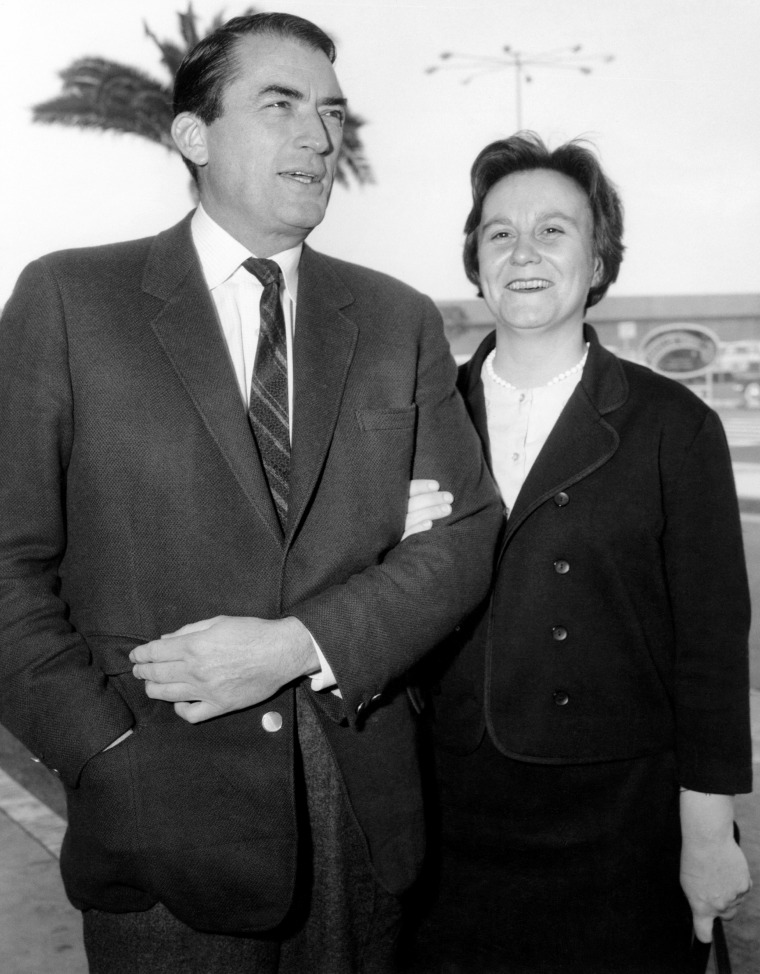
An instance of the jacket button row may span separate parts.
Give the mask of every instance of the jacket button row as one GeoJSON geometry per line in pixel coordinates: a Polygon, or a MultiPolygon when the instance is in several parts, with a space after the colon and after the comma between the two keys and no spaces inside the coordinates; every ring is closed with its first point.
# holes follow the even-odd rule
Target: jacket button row
{"type": "Polygon", "coordinates": [[[566,574],[570,571],[570,566],[568,561],[563,559],[558,559],[554,561],[554,569],[557,574],[566,574]]]}
{"type": "Polygon", "coordinates": [[[554,497],[554,501],[555,505],[559,507],[563,507],[567,505],[570,500],[569,496],[566,492],[562,491],[557,493],[554,497]]]}
{"type": "Polygon", "coordinates": [[[556,626],[552,628],[552,636],[555,641],[563,641],[567,639],[568,633],[567,629],[563,626],[556,626]]]}
{"type": "Polygon", "coordinates": [[[567,692],[563,690],[556,690],[553,694],[553,700],[556,706],[564,706],[568,704],[569,700],[569,696],[567,692]]]}

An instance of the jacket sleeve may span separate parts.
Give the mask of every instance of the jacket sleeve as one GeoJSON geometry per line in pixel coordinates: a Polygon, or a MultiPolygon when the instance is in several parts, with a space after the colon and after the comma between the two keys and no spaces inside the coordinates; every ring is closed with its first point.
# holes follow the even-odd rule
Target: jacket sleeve
{"type": "Polygon", "coordinates": [[[455,496],[453,513],[426,532],[412,536],[393,548],[382,561],[305,600],[289,611],[306,625],[324,652],[341,688],[346,716],[351,723],[376,698],[398,681],[486,596],[491,578],[496,539],[503,518],[501,501],[482,457],[481,446],[455,385],[456,371],[437,311],[429,301],[421,333],[416,394],[417,420],[412,477],[436,479],[455,496]]]}
{"type": "Polygon", "coordinates": [[[74,424],[64,312],[54,277],[44,262],[36,262],[23,272],[0,322],[0,720],[39,759],[73,785],[86,761],[133,725],[132,714],[118,693],[109,686],[103,673],[93,665],[87,645],[69,622],[67,606],[61,596],[61,566],[66,552],[66,471],[72,445],[74,424]]]}
{"type": "Polygon", "coordinates": [[[692,441],[670,453],[678,457],[678,467],[665,462],[664,493],[666,524],[663,543],[676,646],[674,693],[677,751],[681,786],[697,791],[730,794],[752,791],[751,740],[749,722],[748,640],[750,617],[750,604],[739,513],[729,452],[723,428],[717,414],[709,410],[692,441]]]}

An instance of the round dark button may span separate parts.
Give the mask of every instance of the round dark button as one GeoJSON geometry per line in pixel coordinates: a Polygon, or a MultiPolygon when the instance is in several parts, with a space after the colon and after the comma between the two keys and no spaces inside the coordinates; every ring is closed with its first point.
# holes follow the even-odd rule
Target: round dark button
{"type": "Polygon", "coordinates": [[[562,507],[568,504],[570,499],[568,494],[562,490],[554,496],[554,502],[558,507],[562,507]]]}
{"type": "Polygon", "coordinates": [[[567,692],[563,690],[558,690],[553,693],[553,699],[554,703],[558,706],[564,706],[568,704],[569,700],[569,696],[567,692]]]}
{"type": "Polygon", "coordinates": [[[562,641],[566,639],[568,635],[567,629],[563,626],[555,626],[552,630],[552,635],[554,640],[558,641],[562,641]]]}
{"type": "Polygon", "coordinates": [[[563,559],[559,559],[554,561],[554,569],[556,573],[561,574],[566,574],[569,572],[570,568],[569,562],[563,559]]]}

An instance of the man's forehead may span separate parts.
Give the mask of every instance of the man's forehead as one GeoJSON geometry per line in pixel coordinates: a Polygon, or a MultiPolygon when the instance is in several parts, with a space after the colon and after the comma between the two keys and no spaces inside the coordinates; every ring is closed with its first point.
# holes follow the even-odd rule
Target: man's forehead
{"type": "Polygon", "coordinates": [[[232,51],[236,77],[243,75],[255,77],[267,84],[277,84],[292,78],[302,78],[309,81],[317,80],[335,89],[336,93],[340,95],[340,87],[331,61],[322,50],[293,37],[270,34],[256,34],[239,38],[232,51]]]}

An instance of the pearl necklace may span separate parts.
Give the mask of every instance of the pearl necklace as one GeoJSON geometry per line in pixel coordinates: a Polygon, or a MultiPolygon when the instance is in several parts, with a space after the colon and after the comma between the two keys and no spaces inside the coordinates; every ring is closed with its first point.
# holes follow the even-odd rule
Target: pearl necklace
{"type": "MultiPolygon", "coordinates": [[[[542,385],[531,388],[546,388],[557,384],[582,370],[586,362],[588,355],[589,343],[586,343],[586,349],[582,357],[578,363],[572,367],[560,373],[542,385]]],[[[494,349],[487,357],[485,363],[489,377],[497,384],[507,389],[514,391],[524,391],[500,377],[495,371],[493,365],[496,350],[494,349]]]]}

